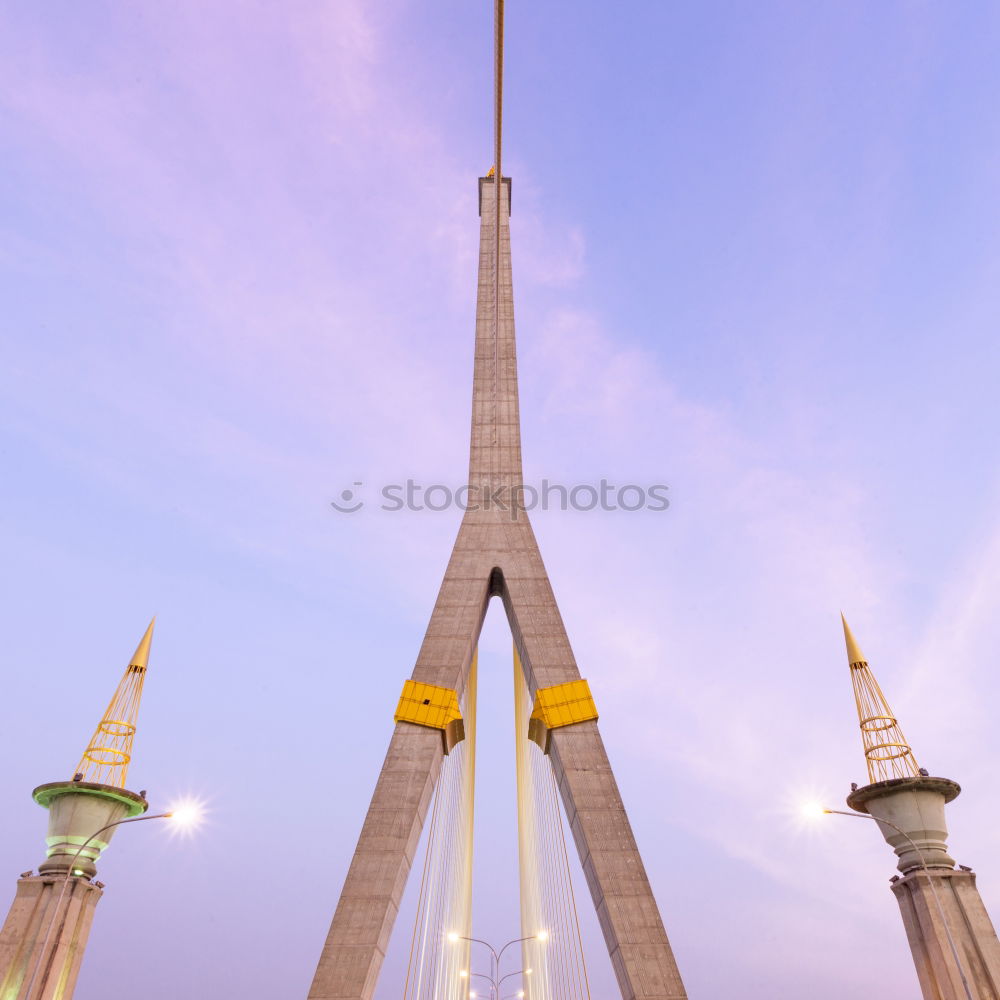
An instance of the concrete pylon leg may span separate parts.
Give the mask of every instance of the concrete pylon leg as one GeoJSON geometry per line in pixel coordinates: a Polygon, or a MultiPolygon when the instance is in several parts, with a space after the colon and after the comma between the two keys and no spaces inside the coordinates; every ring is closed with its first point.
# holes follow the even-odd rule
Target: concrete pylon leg
{"type": "MultiPolygon", "coordinates": [[[[549,757],[610,956],[624,1000],[682,1000],[686,993],[623,803],[596,721],[592,720],[550,731],[549,757]]],[[[531,691],[580,679],[580,675],[537,548],[523,562],[536,573],[511,577],[503,597],[528,684],[531,691]]]]}
{"type": "MultiPolygon", "coordinates": [[[[397,721],[308,996],[310,1000],[368,1000],[373,995],[441,766],[443,751],[440,731],[397,721]]],[[[474,653],[487,604],[487,581],[463,577],[453,553],[413,674],[414,680],[462,691],[474,653]]]]}

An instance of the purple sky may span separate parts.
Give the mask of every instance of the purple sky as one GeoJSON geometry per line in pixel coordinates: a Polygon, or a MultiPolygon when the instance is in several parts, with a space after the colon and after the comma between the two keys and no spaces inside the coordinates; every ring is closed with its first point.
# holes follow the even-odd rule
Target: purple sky
{"type": "MultiPolygon", "coordinates": [[[[506,170],[514,177],[512,232],[527,480],[670,484],[668,512],[536,514],[535,527],[690,996],[840,1000],[858,987],[887,1000],[911,1000],[918,988],[893,896],[891,855],[874,828],[832,818],[818,830],[802,828],[795,809],[805,797],[836,804],[865,774],[838,617],[843,607],[922,764],[966,787],[949,811],[953,854],[978,870],[985,903],[1000,915],[996,653],[1000,646],[1000,447],[995,406],[1000,369],[999,10],[989,3],[556,3],[508,3],[506,170]]],[[[460,485],[467,460],[477,238],[476,178],[490,167],[490,3],[63,2],[0,12],[0,250],[3,495],[4,821],[0,844],[10,879],[42,859],[45,816],[29,799],[34,785],[69,775],[151,614],[159,614],[130,782],[160,807],[189,794],[208,803],[208,823],[184,842],[149,824],[122,831],[100,868],[106,884],[76,1000],[304,997],[448,554],[459,514],[380,512],[377,488],[405,480],[460,485]],[[328,503],[358,480],[366,508],[338,515],[328,503]]],[[[475,931],[498,942],[517,935],[509,631],[492,607],[481,652],[475,931]]],[[[398,998],[411,929],[399,921],[378,997],[398,998]]],[[[595,1000],[615,995],[607,959],[583,905],[595,1000]]]]}

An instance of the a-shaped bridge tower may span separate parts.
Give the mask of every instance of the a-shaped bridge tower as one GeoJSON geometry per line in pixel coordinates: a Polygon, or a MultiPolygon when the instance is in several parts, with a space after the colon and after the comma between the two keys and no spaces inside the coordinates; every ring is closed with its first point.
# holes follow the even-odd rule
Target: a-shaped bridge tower
{"type": "MultiPolygon", "coordinates": [[[[480,239],[468,503],[416,663],[397,710],[395,727],[309,994],[309,1000],[366,1000],[372,996],[433,794],[444,769],[456,772],[448,801],[440,807],[448,817],[454,858],[437,877],[462,882],[470,870],[472,740],[463,740],[474,708],[474,666],[478,639],[490,598],[503,600],[532,712],[518,739],[533,738],[533,749],[552,769],[624,1000],[678,1000],[686,995],[598,728],[596,712],[579,670],[522,499],[522,468],[509,227],[511,184],[501,173],[501,127],[503,8],[496,3],[496,117],[495,170],[479,180],[480,239]]],[[[469,937],[467,888],[446,891],[436,919],[458,922],[431,930],[432,938],[455,928],[469,937]]],[[[456,979],[464,960],[446,956],[434,960],[447,968],[426,995],[442,1000],[467,996],[456,979]]],[[[531,997],[567,993],[535,981],[531,984],[531,997]]],[[[521,832],[522,872],[530,848],[521,832]]]]}

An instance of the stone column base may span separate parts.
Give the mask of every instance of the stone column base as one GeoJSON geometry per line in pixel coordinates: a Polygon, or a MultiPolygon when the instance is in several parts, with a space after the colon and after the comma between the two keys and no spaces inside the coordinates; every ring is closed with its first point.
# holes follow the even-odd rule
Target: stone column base
{"type": "Polygon", "coordinates": [[[892,889],[898,901],[917,972],[924,1000],[966,1000],[966,995],[929,881],[932,880],[974,1000],[1000,1000],[1000,942],[979,894],[974,873],[961,870],[931,869],[930,875],[921,869],[916,869],[893,883],[892,889]]]}
{"type": "Polygon", "coordinates": [[[25,1000],[33,975],[35,980],[30,992],[34,1000],[71,1000],[93,919],[95,908],[102,895],[100,887],[81,878],[73,878],[60,899],[66,881],[60,877],[40,875],[18,879],[16,895],[0,934],[0,996],[7,1000],[25,1000]]]}

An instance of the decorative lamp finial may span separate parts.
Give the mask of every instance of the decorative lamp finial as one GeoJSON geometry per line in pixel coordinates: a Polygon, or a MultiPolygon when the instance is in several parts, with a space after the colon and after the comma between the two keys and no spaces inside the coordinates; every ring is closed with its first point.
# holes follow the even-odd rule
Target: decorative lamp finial
{"type": "Polygon", "coordinates": [[[124,674],[76,769],[85,781],[124,788],[136,729],[136,722],[149,656],[155,621],[155,615],[131,658],[124,674]]]}
{"type": "Polygon", "coordinates": [[[874,783],[894,778],[918,777],[920,770],[912,751],[864,657],[842,613],[842,620],[849,664],[870,781],[874,783]]]}

